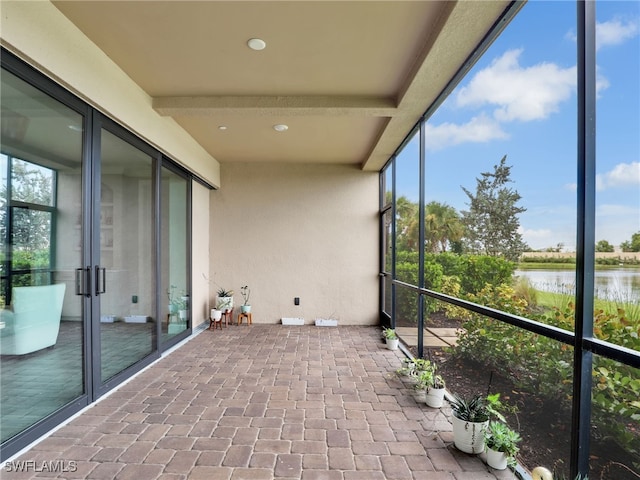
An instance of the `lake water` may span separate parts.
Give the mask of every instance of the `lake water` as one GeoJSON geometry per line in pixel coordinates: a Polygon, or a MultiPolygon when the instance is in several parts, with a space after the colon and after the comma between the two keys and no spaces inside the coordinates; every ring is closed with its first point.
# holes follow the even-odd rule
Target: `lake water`
{"type": "MultiPolygon", "coordinates": [[[[623,302],[640,302],[640,269],[626,269],[612,269],[596,270],[594,282],[595,286],[595,296],[599,298],[623,302]]],[[[516,270],[515,275],[528,278],[532,286],[539,290],[557,293],[575,294],[575,270],[535,270],[516,270]]]]}

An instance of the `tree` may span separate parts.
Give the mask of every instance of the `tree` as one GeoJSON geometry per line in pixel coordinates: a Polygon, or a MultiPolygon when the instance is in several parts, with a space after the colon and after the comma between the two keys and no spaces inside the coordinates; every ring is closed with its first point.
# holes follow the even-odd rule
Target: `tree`
{"type": "Polygon", "coordinates": [[[623,252],[640,252],[640,232],[635,232],[632,236],[630,241],[626,241],[621,243],[621,248],[623,252]]]}
{"type": "Polygon", "coordinates": [[[444,203],[433,201],[425,205],[425,232],[426,250],[434,253],[447,251],[447,247],[451,247],[456,242],[462,238],[464,231],[464,227],[457,211],[452,207],[444,203]]]}
{"type": "Polygon", "coordinates": [[[518,230],[520,226],[518,215],[527,209],[516,205],[521,198],[516,190],[504,186],[511,182],[510,175],[511,166],[506,166],[506,154],[501,160],[499,165],[494,165],[494,171],[481,173],[482,178],[476,178],[477,183],[475,195],[465,188],[461,187],[469,199],[469,209],[462,212],[462,220],[465,227],[465,236],[464,241],[466,249],[471,252],[506,258],[514,262],[526,247],[518,230]]]}
{"type": "Polygon", "coordinates": [[[13,269],[22,269],[43,268],[49,265],[51,235],[53,214],[46,209],[53,204],[53,198],[55,174],[51,169],[22,160],[14,158],[11,161],[10,181],[11,189],[9,193],[8,183],[3,184],[0,188],[0,237],[2,241],[1,245],[5,260],[11,259],[13,269]],[[9,229],[9,211],[11,207],[11,238],[7,237],[9,229]],[[11,205],[16,201],[33,205],[21,206],[11,205]],[[37,206],[44,207],[41,211],[37,206]]]}
{"type": "Polygon", "coordinates": [[[546,252],[554,253],[562,252],[562,251],[564,247],[564,243],[560,242],[554,247],[548,247],[542,251],[546,252]]]}
{"type": "Polygon", "coordinates": [[[396,198],[396,239],[398,248],[412,251],[416,250],[418,243],[418,214],[419,212],[417,203],[412,202],[404,196],[396,198]]]}
{"type": "Polygon", "coordinates": [[[595,251],[598,252],[614,252],[614,246],[610,244],[607,240],[601,240],[596,243],[595,247],[595,251]]]}

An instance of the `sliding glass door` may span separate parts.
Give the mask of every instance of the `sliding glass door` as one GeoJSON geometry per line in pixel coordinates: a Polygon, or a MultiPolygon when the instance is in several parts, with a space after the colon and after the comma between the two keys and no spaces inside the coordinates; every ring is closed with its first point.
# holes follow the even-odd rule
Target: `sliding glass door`
{"type": "Polygon", "coordinates": [[[0,243],[0,460],[6,459],[159,357],[159,353],[187,336],[191,332],[190,277],[190,175],[139,138],[48,79],[35,72],[3,49],[1,58],[0,243]]]}
{"type": "Polygon", "coordinates": [[[83,264],[84,249],[82,220],[83,162],[83,134],[87,117],[4,69],[1,78],[2,116],[0,167],[0,432],[3,446],[13,443],[16,436],[86,394],[84,351],[86,305],[82,296],[76,295],[76,269],[83,264]]]}
{"type": "Polygon", "coordinates": [[[169,165],[164,165],[161,169],[160,209],[161,227],[161,274],[162,290],[166,295],[161,303],[162,312],[161,321],[162,342],[165,342],[185,331],[189,328],[191,319],[189,275],[188,233],[189,229],[189,182],[184,173],[169,165]]]}
{"type": "Polygon", "coordinates": [[[133,365],[156,350],[155,276],[154,203],[154,159],[150,152],[146,152],[103,127],[99,134],[100,151],[99,180],[94,186],[94,210],[96,221],[92,227],[100,230],[95,237],[99,246],[94,243],[95,275],[94,289],[99,300],[100,322],[94,322],[99,328],[100,362],[100,385],[133,365]]]}

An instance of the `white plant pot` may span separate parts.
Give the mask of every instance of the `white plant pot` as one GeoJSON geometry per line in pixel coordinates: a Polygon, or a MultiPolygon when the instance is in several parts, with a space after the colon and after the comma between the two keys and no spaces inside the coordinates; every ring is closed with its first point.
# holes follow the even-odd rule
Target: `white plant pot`
{"type": "Polygon", "coordinates": [[[504,470],[507,468],[508,460],[506,453],[494,450],[488,447],[487,446],[486,455],[487,464],[491,467],[497,470],[504,470]]]}
{"type": "Polygon", "coordinates": [[[229,310],[233,309],[233,297],[217,297],[216,300],[216,309],[221,310],[229,310]]]}
{"type": "Polygon", "coordinates": [[[393,350],[397,350],[399,345],[399,339],[395,338],[397,339],[386,339],[386,345],[388,349],[393,350]]]}
{"type": "Polygon", "coordinates": [[[251,305],[242,305],[241,308],[241,312],[244,313],[250,313],[251,311],[251,305]]]}
{"type": "Polygon", "coordinates": [[[454,414],[452,417],[454,443],[457,449],[463,452],[471,454],[478,454],[484,451],[484,433],[488,426],[488,421],[480,423],[469,422],[458,419],[454,414]]]}
{"type": "Polygon", "coordinates": [[[414,375],[404,375],[402,378],[405,383],[410,386],[415,385],[418,381],[417,377],[414,375]]]}
{"type": "Polygon", "coordinates": [[[422,389],[414,389],[413,392],[414,399],[419,403],[423,403],[425,402],[426,394],[426,390],[422,389]]]}
{"type": "Polygon", "coordinates": [[[426,405],[433,408],[441,408],[443,404],[444,400],[445,388],[439,388],[437,389],[433,388],[429,388],[426,393],[425,400],[426,405]]]}
{"type": "Polygon", "coordinates": [[[214,321],[217,321],[221,320],[223,311],[215,309],[211,309],[210,313],[211,317],[214,321]]]}

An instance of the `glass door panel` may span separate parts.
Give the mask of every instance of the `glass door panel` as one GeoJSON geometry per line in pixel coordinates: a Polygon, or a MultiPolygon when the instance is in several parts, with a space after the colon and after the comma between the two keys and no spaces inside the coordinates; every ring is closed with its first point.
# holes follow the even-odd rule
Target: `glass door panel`
{"type": "Polygon", "coordinates": [[[99,212],[99,260],[95,278],[95,285],[100,303],[100,339],[101,379],[103,383],[156,350],[156,337],[154,243],[153,158],[110,132],[102,129],[100,142],[101,150],[100,205],[94,212],[99,212]]]}
{"type": "Polygon", "coordinates": [[[84,349],[84,297],[75,295],[75,271],[83,264],[82,219],[82,154],[84,117],[7,71],[3,70],[0,84],[2,101],[0,171],[0,372],[0,436],[3,443],[85,394],[84,349]]]}
{"type": "Polygon", "coordinates": [[[185,331],[189,328],[190,314],[188,271],[188,179],[163,166],[161,176],[161,238],[162,290],[167,293],[167,301],[162,303],[162,340],[165,341],[174,336],[185,331]]]}

